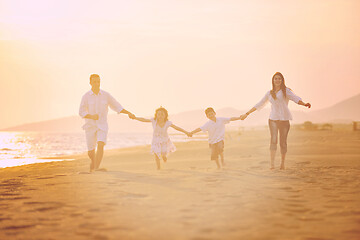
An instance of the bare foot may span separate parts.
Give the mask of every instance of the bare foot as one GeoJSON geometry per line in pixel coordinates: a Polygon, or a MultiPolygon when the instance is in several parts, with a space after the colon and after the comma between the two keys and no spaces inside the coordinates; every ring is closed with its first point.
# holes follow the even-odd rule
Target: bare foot
{"type": "Polygon", "coordinates": [[[167,157],[165,156],[163,156],[163,160],[166,164],[167,160],[167,157]]]}
{"type": "Polygon", "coordinates": [[[107,172],[108,170],[105,168],[97,168],[99,169],[95,169],[95,171],[103,172],[107,172]]]}
{"type": "Polygon", "coordinates": [[[280,170],[285,170],[285,166],[283,164],[280,166],[280,170]]]}

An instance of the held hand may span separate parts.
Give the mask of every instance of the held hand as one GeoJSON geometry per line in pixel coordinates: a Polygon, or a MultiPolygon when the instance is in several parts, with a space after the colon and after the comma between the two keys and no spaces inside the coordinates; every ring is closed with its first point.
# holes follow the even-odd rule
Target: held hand
{"type": "Polygon", "coordinates": [[[95,114],[91,116],[91,119],[96,120],[100,119],[99,118],[99,115],[97,114],[95,114]]]}
{"type": "Polygon", "coordinates": [[[190,132],[186,132],[186,134],[188,137],[192,137],[192,133],[190,132]]]}
{"type": "Polygon", "coordinates": [[[311,104],[309,103],[307,103],[303,106],[310,108],[311,108],[311,104]]]}
{"type": "Polygon", "coordinates": [[[131,119],[135,119],[136,117],[134,114],[130,113],[129,112],[128,117],[131,119]]]}
{"type": "Polygon", "coordinates": [[[246,119],[248,115],[246,114],[244,114],[240,116],[241,121],[242,120],[245,120],[246,119]]]}

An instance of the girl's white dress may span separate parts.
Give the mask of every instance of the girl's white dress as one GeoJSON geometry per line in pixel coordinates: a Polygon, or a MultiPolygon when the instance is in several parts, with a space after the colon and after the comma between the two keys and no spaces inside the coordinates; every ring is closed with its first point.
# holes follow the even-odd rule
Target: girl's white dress
{"type": "Polygon", "coordinates": [[[160,158],[162,154],[166,155],[166,156],[170,153],[175,151],[176,149],[175,145],[171,141],[167,132],[168,128],[172,125],[172,121],[166,121],[165,125],[162,127],[159,126],[154,118],[151,118],[151,120],[153,128],[153,137],[151,147],[151,152],[155,154],[160,158]]]}

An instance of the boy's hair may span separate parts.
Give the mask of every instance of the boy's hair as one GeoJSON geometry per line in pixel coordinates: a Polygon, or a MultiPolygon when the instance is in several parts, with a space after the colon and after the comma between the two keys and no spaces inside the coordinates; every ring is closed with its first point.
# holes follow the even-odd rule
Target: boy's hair
{"type": "Polygon", "coordinates": [[[164,108],[161,106],[160,108],[156,109],[154,119],[157,120],[157,114],[159,111],[163,111],[165,115],[165,121],[168,121],[168,111],[164,108]]]}
{"type": "Polygon", "coordinates": [[[211,107],[210,107],[206,109],[205,112],[206,116],[209,112],[214,112],[215,114],[215,110],[211,107]]]}
{"type": "Polygon", "coordinates": [[[96,78],[95,77],[99,78],[101,77],[97,74],[91,74],[90,77],[90,81],[92,78],[96,78]]]}

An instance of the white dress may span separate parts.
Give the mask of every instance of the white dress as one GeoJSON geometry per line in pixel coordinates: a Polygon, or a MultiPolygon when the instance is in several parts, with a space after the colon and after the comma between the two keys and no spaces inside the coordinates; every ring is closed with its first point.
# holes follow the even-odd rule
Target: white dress
{"type": "Polygon", "coordinates": [[[162,154],[167,156],[170,153],[175,151],[176,149],[175,145],[171,141],[167,132],[168,128],[172,125],[172,121],[167,121],[163,127],[160,127],[157,123],[157,121],[153,118],[151,118],[151,120],[153,128],[153,137],[151,147],[151,152],[156,155],[160,158],[162,154]]]}

